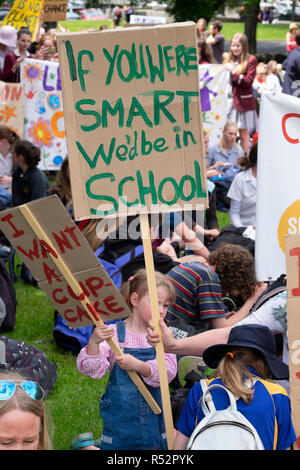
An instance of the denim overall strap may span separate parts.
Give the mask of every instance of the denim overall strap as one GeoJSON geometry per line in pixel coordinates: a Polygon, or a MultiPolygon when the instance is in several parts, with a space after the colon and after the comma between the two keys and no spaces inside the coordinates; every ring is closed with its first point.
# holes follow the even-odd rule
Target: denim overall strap
{"type": "Polygon", "coordinates": [[[125,340],[125,336],[126,332],[125,325],[124,321],[120,321],[116,323],[117,333],[119,343],[123,343],[125,340]]]}
{"type": "MultiPolygon", "coordinates": [[[[167,447],[163,414],[155,415],[125,370],[123,370],[115,363],[111,372],[105,393],[100,400],[100,413],[103,420],[103,430],[100,446],[101,450],[166,450],[167,447]]],[[[145,362],[155,359],[155,347],[147,348],[123,348],[124,354],[130,354],[139,360],[145,362]]],[[[120,343],[124,342],[126,333],[125,322],[121,321],[116,324],[118,339],[120,343]]],[[[158,404],[162,407],[161,400],[160,388],[152,387],[145,384],[148,389],[158,404]]]]}

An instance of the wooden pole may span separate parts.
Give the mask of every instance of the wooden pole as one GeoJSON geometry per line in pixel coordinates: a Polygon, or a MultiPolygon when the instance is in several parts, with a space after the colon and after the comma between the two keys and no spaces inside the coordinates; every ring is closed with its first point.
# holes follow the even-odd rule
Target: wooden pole
{"type": "MultiPolygon", "coordinates": [[[[56,258],[50,254],[51,258],[70,287],[76,296],[81,296],[83,292],[81,287],[63,260],[59,256],[56,258]]],[[[130,377],[155,414],[160,414],[161,410],[139,375],[134,371],[127,371],[130,377]]],[[[40,240],[44,240],[50,247],[52,246],[51,242],[46,233],[40,225],[30,210],[27,205],[20,205],[19,209],[26,220],[40,240]]],[[[81,303],[87,313],[94,323],[96,325],[103,325],[104,323],[88,300],[85,295],[81,303]]],[[[116,355],[122,355],[123,353],[121,349],[114,339],[115,338],[110,338],[107,342],[115,354],[116,355]]]]}
{"type": "MultiPolygon", "coordinates": [[[[155,330],[161,333],[160,324],[159,326],[160,315],[158,305],[158,299],[156,281],[153,257],[152,245],[151,241],[149,223],[148,218],[148,214],[140,214],[140,222],[144,251],[145,263],[147,275],[148,289],[151,307],[152,319],[155,330]]],[[[164,347],[161,340],[156,347],[156,356],[158,364],[162,402],[164,419],[167,437],[168,448],[170,451],[173,447],[174,439],[174,430],[170,397],[168,380],[166,367],[164,347]]]]}

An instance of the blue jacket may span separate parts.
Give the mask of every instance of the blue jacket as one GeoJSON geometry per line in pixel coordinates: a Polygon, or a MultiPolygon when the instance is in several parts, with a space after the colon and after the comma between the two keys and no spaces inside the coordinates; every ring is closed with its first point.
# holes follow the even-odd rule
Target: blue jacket
{"type": "Polygon", "coordinates": [[[287,94],[297,96],[299,96],[299,92],[296,91],[300,88],[300,48],[296,46],[286,59],[283,64],[283,69],[286,71],[284,79],[283,87],[282,91],[287,94]],[[299,81],[299,83],[292,86],[295,81],[299,81]]]}

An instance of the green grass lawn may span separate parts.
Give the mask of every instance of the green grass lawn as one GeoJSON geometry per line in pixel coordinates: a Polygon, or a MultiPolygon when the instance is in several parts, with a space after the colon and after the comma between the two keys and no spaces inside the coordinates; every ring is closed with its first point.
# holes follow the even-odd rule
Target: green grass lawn
{"type": "MultiPolygon", "coordinates": [[[[257,40],[280,40],[285,41],[285,36],[288,30],[288,25],[284,24],[277,24],[271,25],[257,24],[257,40]]],[[[106,24],[110,29],[112,26],[112,22],[109,20],[89,21],[85,20],[75,20],[73,21],[61,21],[60,24],[64,27],[68,29],[73,32],[84,30],[93,29],[99,30],[100,24],[106,24]]],[[[244,32],[244,24],[241,22],[234,22],[230,23],[224,22],[222,32],[227,40],[230,40],[233,35],[238,32],[244,32]]],[[[121,27],[125,23],[121,22],[121,27]]]]}
{"type": "MultiPolygon", "coordinates": [[[[11,332],[0,333],[18,340],[22,340],[41,349],[51,361],[55,361],[58,366],[58,379],[47,398],[46,403],[54,424],[54,450],[66,450],[71,449],[71,441],[77,434],[89,431],[93,433],[95,438],[100,437],[102,424],[99,413],[99,398],[104,392],[107,381],[108,374],[100,380],[93,380],[80,374],[76,366],[76,355],[62,349],[54,342],[52,334],[54,323],[54,307],[42,290],[25,284],[19,280],[15,283],[16,294],[18,302],[15,329],[11,332]]],[[[220,228],[229,224],[229,216],[227,212],[217,212],[220,228]]],[[[16,266],[20,263],[20,259],[16,255],[16,266]]]]}

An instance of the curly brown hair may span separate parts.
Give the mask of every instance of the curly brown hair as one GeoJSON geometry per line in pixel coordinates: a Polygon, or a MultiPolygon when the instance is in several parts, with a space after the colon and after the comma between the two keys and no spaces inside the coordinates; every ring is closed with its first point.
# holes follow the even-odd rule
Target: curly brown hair
{"type": "Polygon", "coordinates": [[[239,245],[224,243],[211,253],[208,259],[209,266],[212,266],[219,277],[223,293],[233,294],[234,292],[238,292],[245,302],[254,292],[257,282],[255,271],[255,265],[254,258],[250,252],[245,248],[239,245]]]}

